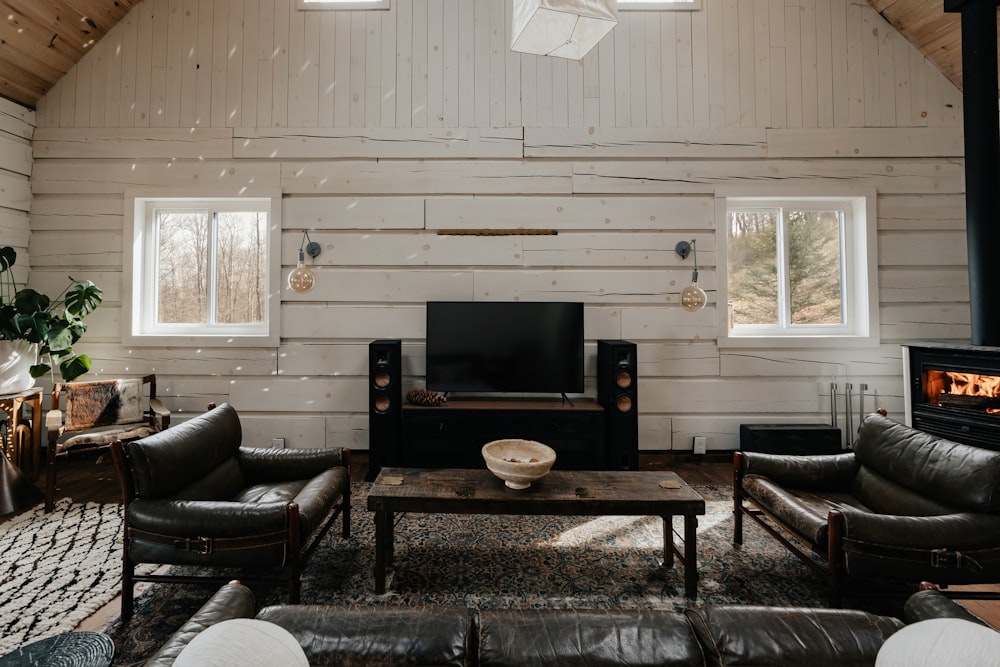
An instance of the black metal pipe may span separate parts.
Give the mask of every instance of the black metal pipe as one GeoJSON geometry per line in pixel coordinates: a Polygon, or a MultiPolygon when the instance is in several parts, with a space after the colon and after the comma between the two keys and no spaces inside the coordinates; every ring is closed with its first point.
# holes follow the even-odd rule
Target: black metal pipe
{"type": "Polygon", "coordinates": [[[996,255],[1000,248],[1000,125],[998,121],[997,14],[998,0],[945,0],[945,11],[961,13],[966,194],[966,221],[971,321],[971,342],[975,345],[1000,346],[1000,272],[996,255]]]}

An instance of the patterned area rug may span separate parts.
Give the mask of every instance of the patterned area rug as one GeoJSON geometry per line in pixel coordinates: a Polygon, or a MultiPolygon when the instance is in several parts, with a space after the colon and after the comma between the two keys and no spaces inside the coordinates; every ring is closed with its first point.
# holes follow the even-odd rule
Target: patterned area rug
{"type": "MultiPolygon", "coordinates": [[[[304,571],[302,597],[305,604],[376,606],[414,606],[456,604],[474,608],[647,608],[679,610],[691,605],[714,603],[825,606],[826,592],[822,581],[752,522],[745,522],[745,544],[739,548],[732,545],[732,501],[729,487],[695,487],[706,498],[708,515],[699,518],[699,599],[683,598],[683,569],[679,562],[674,569],[662,568],[662,521],[653,517],[536,517],[405,514],[395,528],[395,565],[386,595],[373,593],[374,534],[373,515],[365,510],[368,484],[355,484],[352,502],[352,538],[345,542],[335,529],[304,571]]],[[[213,592],[205,587],[153,585],[138,598],[134,618],[127,626],[115,620],[106,629],[119,647],[115,665],[142,664],[213,592]]],[[[283,602],[283,591],[264,588],[255,591],[259,606],[283,602]]],[[[682,521],[677,517],[674,529],[682,534],[682,521]]]]}
{"type": "Polygon", "coordinates": [[[41,504],[0,525],[0,656],[25,643],[72,630],[84,619],[98,610],[119,592],[122,542],[122,512],[119,504],[73,504],[66,498],[57,503],[53,511],[46,515],[41,504]]]}

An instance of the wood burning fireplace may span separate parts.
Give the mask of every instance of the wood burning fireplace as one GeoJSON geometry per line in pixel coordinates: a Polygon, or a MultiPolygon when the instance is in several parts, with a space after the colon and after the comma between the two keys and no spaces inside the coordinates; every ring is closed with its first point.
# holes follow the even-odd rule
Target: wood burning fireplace
{"type": "Polygon", "coordinates": [[[966,188],[966,222],[970,299],[971,345],[917,344],[903,347],[904,390],[906,423],[916,428],[964,443],[1000,450],[1000,308],[996,307],[1000,283],[995,267],[996,248],[1000,245],[1000,228],[995,215],[1000,206],[1000,129],[998,125],[997,8],[997,0],[944,0],[944,11],[961,13],[963,66],[963,100],[966,188]]]}
{"type": "Polygon", "coordinates": [[[903,347],[904,387],[906,423],[916,428],[956,441],[1000,451],[1000,347],[927,343],[903,347]]]}

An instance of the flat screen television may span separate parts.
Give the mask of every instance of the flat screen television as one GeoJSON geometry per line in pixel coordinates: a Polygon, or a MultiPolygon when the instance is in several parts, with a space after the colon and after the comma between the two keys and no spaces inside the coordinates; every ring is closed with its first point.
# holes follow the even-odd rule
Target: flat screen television
{"type": "Polygon", "coordinates": [[[584,388],[584,343],[583,304],[576,302],[428,302],[426,313],[426,385],[428,389],[445,392],[550,393],[581,393],[584,388]]]}

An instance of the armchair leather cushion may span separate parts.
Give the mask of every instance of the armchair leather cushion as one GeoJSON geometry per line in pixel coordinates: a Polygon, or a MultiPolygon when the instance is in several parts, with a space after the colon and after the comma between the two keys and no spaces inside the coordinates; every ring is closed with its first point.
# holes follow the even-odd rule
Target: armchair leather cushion
{"type": "Polygon", "coordinates": [[[933,498],[916,492],[882,475],[873,469],[863,466],[859,470],[852,487],[852,494],[873,511],[884,514],[919,516],[929,516],[949,514],[955,511],[955,507],[939,502],[933,498]]]}
{"type": "Polygon", "coordinates": [[[1000,452],[958,443],[908,427],[878,414],[871,414],[866,417],[859,430],[859,436],[854,445],[854,454],[863,465],[919,494],[954,508],[982,512],[1000,512],[1000,452]]]}
{"type": "Polygon", "coordinates": [[[180,424],[129,445],[130,464],[137,496],[141,498],[164,498],[172,496],[199,480],[206,477],[222,464],[234,459],[242,439],[241,425],[236,411],[228,404],[223,404],[199,417],[180,424]],[[216,446],[206,447],[205,442],[213,442],[216,446]]]}
{"type": "Polygon", "coordinates": [[[868,509],[847,492],[819,492],[783,487],[768,478],[755,475],[750,475],[743,478],[743,489],[749,495],[771,514],[794,531],[815,545],[826,545],[828,533],[828,516],[830,509],[843,510],[852,507],[866,512],[868,509]]]}
{"type": "Polygon", "coordinates": [[[134,562],[235,566],[264,565],[284,565],[288,556],[287,542],[287,505],[280,502],[258,503],[234,503],[226,501],[158,500],[136,499],[128,507],[131,535],[127,551],[134,562]],[[210,553],[202,553],[195,545],[189,550],[185,547],[184,540],[200,541],[201,538],[209,538],[216,542],[210,553]],[[221,540],[239,540],[247,542],[239,548],[223,549],[221,540]]]}
{"type": "Polygon", "coordinates": [[[902,627],[903,623],[897,619],[855,610],[733,606],[709,606],[699,609],[689,609],[685,613],[705,650],[706,666],[711,667],[734,665],[767,665],[771,667],[800,667],[810,665],[871,665],[884,641],[902,627]]]}

